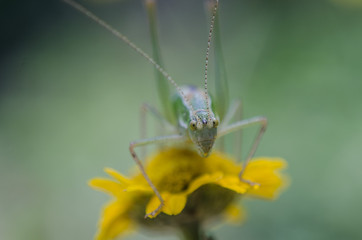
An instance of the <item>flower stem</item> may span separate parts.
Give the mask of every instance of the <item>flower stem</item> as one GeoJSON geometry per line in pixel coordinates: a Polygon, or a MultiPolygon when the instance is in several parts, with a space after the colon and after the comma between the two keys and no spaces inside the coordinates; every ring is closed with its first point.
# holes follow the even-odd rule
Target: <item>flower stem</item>
{"type": "Polygon", "coordinates": [[[182,226],[181,229],[183,240],[213,240],[215,239],[211,237],[207,237],[205,233],[200,224],[196,222],[197,223],[194,223],[182,226]]]}

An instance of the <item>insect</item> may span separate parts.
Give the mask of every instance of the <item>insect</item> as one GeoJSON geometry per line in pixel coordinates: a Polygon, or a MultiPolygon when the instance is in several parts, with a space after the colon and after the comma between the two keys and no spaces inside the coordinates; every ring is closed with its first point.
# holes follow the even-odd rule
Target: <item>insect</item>
{"type": "MultiPolygon", "coordinates": [[[[151,106],[145,105],[144,107],[160,121],[173,129],[175,134],[138,140],[130,143],[129,149],[133,159],[137,164],[141,172],[160,201],[160,205],[153,212],[147,213],[145,217],[154,216],[164,206],[164,201],[159,192],[148,176],[144,169],[142,162],[135,151],[135,148],[152,144],[160,144],[174,142],[189,142],[194,145],[202,157],[206,157],[211,153],[216,139],[232,132],[239,131],[247,127],[254,125],[260,125],[259,131],[243,164],[242,170],[239,174],[240,181],[248,183],[251,185],[257,184],[243,178],[243,174],[248,164],[255,152],[267,125],[267,119],[260,116],[238,121],[230,124],[230,122],[240,106],[239,104],[234,104],[229,107],[227,111],[220,111],[225,109],[216,109],[213,100],[209,94],[207,85],[208,81],[208,71],[209,53],[219,1],[215,0],[211,20],[207,44],[205,65],[204,88],[200,88],[192,86],[184,86],[180,87],[158,62],[152,58],[132,42],[125,36],[116,30],[82,6],[72,0],[63,0],[68,4],[90,18],[109,31],[128,45],[153,65],[160,75],[161,90],[171,84],[175,88],[175,92],[172,98],[169,98],[168,91],[160,91],[162,102],[168,101],[172,103],[172,109],[167,108],[167,104],[163,104],[166,117],[161,114],[151,106]],[[218,115],[218,110],[222,113],[218,115]]],[[[157,44],[153,44],[154,50],[157,48],[157,44]]]]}

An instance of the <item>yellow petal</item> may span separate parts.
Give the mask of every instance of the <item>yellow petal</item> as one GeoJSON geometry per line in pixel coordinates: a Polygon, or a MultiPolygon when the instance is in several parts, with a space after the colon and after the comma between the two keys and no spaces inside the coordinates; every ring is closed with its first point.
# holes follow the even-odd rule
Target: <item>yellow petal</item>
{"type": "MultiPolygon", "coordinates": [[[[154,195],[150,200],[147,205],[146,208],[146,214],[148,214],[156,210],[160,205],[160,201],[156,195],[154,195]]],[[[162,209],[161,209],[154,215],[156,216],[151,216],[149,215],[150,218],[154,218],[160,213],[162,209]]]]}
{"type": "Polygon", "coordinates": [[[97,236],[96,239],[99,240],[112,240],[122,234],[123,234],[124,236],[125,232],[129,232],[132,228],[131,222],[130,220],[126,221],[117,221],[116,219],[116,221],[112,223],[109,227],[106,232],[105,232],[101,230],[97,236]]]}
{"type": "Polygon", "coordinates": [[[164,195],[165,205],[162,209],[162,213],[163,212],[169,215],[176,215],[180,213],[184,208],[186,204],[187,199],[187,195],[184,193],[182,194],[170,194],[164,195]]]}
{"type": "Polygon", "coordinates": [[[257,180],[259,179],[254,180],[260,183],[260,188],[258,189],[251,189],[248,193],[248,195],[251,195],[255,197],[267,198],[268,199],[273,199],[277,197],[282,188],[282,187],[286,185],[286,180],[278,175],[274,175],[274,177],[270,178],[267,182],[265,179],[257,180]]]}
{"type": "Polygon", "coordinates": [[[117,180],[121,183],[127,185],[128,185],[132,182],[130,180],[119,173],[115,170],[111,168],[105,168],[104,171],[111,176],[117,180]]]}
{"type": "Polygon", "coordinates": [[[212,183],[216,183],[218,180],[222,179],[223,175],[221,172],[217,172],[213,174],[205,174],[199,177],[192,182],[189,186],[187,190],[187,194],[190,194],[196,190],[200,187],[204,185],[212,183]]]}
{"type": "Polygon", "coordinates": [[[130,231],[132,227],[132,223],[130,219],[126,216],[124,214],[127,207],[125,207],[124,202],[114,201],[105,206],[103,210],[102,217],[99,223],[99,230],[97,234],[96,239],[101,240],[108,240],[113,239],[119,235],[126,232],[126,231],[130,231]]]}
{"type": "Polygon", "coordinates": [[[114,196],[122,196],[122,192],[137,192],[135,191],[151,193],[152,191],[151,187],[148,186],[150,185],[140,184],[136,183],[124,177],[114,170],[110,168],[106,168],[105,171],[107,173],[119,181],[117,182],[113,181],[113,180],[98,178],[93,179],[89,181],[89,185],[94,188],[100,190],[105,191],[112,194],[114,196]]]}
{"type": "Polygon", "coordinates": [[[149,193],[153,193],[153,191],[151,187],[149,186],[147,186],[139,184],[135,184],[128,186],[125,190],[125,191],[130,192],[134,192],[136,191],[149,193]]]}
{"type": "Polygon", "coordinates": [[[250,195],[263,198],[272,199],[276,197],[280,191],[282,186],[285,186],[287,181],[282,175],[277,172],[282,169],[286,166],[286,162],[282,159],[278,158],[259,158],[252,162],[251,162],[247,168],[243,177],[247,179],[260,184],[260,189],[250,189],[247,195],[250,195]]]}
{"type": "MultiPolygon", "coordinates": [[[[166,193],[161,193],[161,195],[164,201],[164,205],[154,217],[150,216],[150,218],[156,217],[160,212],[162,212],[169,215],[176,215],[180,213],[184,208],[186,204],[187,198],[187,197],[186,193],[181,193],[175,194],[164,192],[166,193]]],[[[159,207],[160,203],[159,199],[155,194],[150,200],[146,207],[146,212],[147,214],[154,211],[159,207]]]]}
{"type": "Polygon", "coordinates": [[[221,179],[217,184],[218,184],[223,187],[231,190],[236,192],[240,194],[243,194],[247,192],[251,187],[250,185],[244,182],[241,182],[237,174],[233,176],[227,176],[221,179]]]}
{"type": "Polygon", "coordinates": [[[96,178],[89,181],[89,185],[94,188],[98,190],[104,191],[116,197],[120,197],[124,191],[124,188],[122,188],[121,184],[118,183],[111,180],[98,178],[96,178]]]}
{"type": "Polygon", "coordinates": [[[286,163],[284,159],[278,158],[259,157],[252,160],[246,169],[245,174],[250,173],[257,171],[257,172],[261,170],[269,170],[273,171],[278,169],[282,169],[286,167],[287,164],[286,163]]]}

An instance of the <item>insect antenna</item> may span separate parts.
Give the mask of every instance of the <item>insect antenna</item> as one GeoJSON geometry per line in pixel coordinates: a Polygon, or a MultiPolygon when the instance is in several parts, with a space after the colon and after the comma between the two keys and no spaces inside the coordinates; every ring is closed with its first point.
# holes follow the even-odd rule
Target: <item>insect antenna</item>
{"type": "Polygon", "coordinates": [[[112,27],[107,23],[88,10],[84,7],[78,3],[77,3],[72,0],[63,0],[63,1],[71,6],[91,19],[96,22],[124,42],[134,50],[141,55],[157,69],[177,90],[185,101],[189,106],[192,111],[192,106],[190,103],[190,101],[186,96],[181,89],[173,79],[157,62],[141,49],[121,33],[112,27]]]}
{"type": "Polygon", "coordinates": [[[215,3],[214,9],[212,15],[211,21],[208,38],[206,53],[205,66],[205,80],[204,84],[205,92],[205,97],[208,115],[208,118],[210,118],[210,114],[209,101],[208,92],[207,81],[208,75],[208,70],[209,54],[212,36],[213,31],[214,27],[215,19],[217,11],[218,5],[218,0],[216,0],[215,3]]]}

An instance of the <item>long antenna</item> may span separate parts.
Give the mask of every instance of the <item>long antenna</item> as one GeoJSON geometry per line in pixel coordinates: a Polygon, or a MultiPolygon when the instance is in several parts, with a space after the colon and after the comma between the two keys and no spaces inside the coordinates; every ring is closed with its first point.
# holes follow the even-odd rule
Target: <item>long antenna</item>
{"type": "Polygon", "coordinates": [[[94,14],[78,3],[77,3],[72,0],[63,0],[63,1],[82,13],[96,22],[103,27],[109,31],[118,38],[125,42],[125,43],[145,58],[153,65],[154,65],[157,70],[173,85],[180,94],[185,101],[189,106],[192,111],[192,106],[189,101],[189,100],[185,95],[181,89],[173,79],[157,62],[141,49],[131,41],[125,36],[98,17],[94,14]]]}
{"type": "Polygon", "coordinates": [[[208,38],[207,48],[206,52],[205,69],[205,80],[204,84],[205,92],[205,97],[208,115],[209,119],[210,118],[210,114],[209,101],[208,94],[207,79],[208,75],[207,74],[208,70],[209,52],[211,43],[212,35],[214,27],[215,19],[217,11],[218,5],[218,0],[216,0],[215,3],[214,9],[212,15],[211,21],[208,38]]]}

